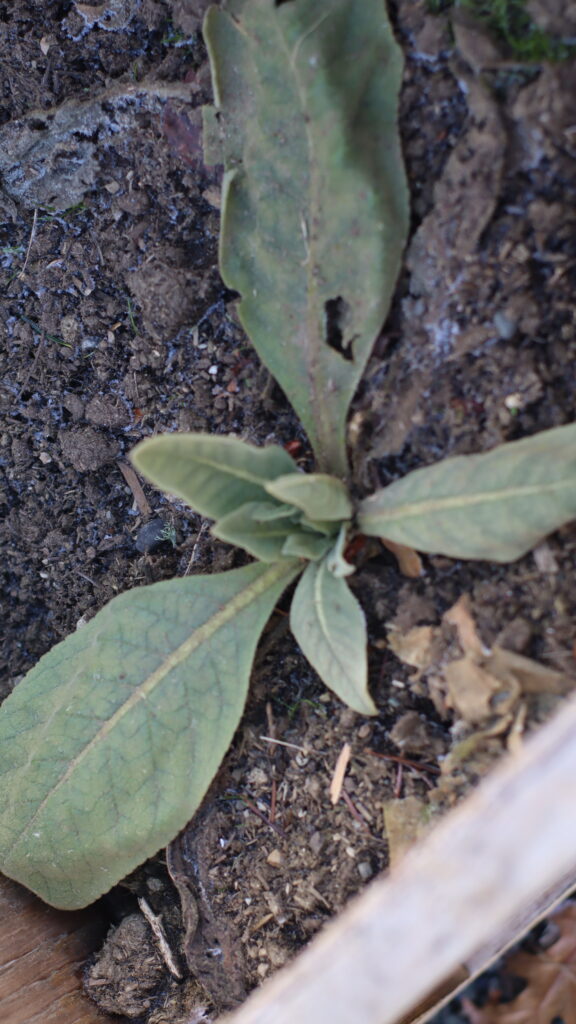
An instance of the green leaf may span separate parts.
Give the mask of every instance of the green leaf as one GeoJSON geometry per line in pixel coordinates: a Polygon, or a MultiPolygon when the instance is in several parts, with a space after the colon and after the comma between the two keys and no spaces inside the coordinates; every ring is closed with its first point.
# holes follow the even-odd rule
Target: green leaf
{"type": "Polygon", "coordinates": [[[275,445],[259,448],[238,439],[200,434],[182,433],[161,435],[143,441],[133,450],[130,457],[137,470],[158,487],[183,499],[199,513],[213,519],[218,519],[247,502],[269,500],[264,485],[278,476],[296,471],[296,465],[284,449],[275,445]]]}
{"type": "Polygon", "coordinates": [[[370,715],[378,712],[367,690],[367,639],[365,619],[361,608],[345,582],[331,574],[324,559],[319,563],[311,562],[305,570],[298,584],[292,600],[290,622],[292,631],[304,654],[327,686],[343,701],[359,713],[370,715]]]}
{"type": "Polygon", "coordinates": [[[211,531],[214,536],[228,543],[237,545],[264,562],[273,562],[284,557],[283,547],[287,538],[295,529],[294,523],[285,517],[259,520],[254,515],[261,515],[262,502],[244,504],[216,522],[211,531]]]}
{"type": "Polygon", "coordinates": [[[318,520],[309,520],[306,516],[302,515],[299,521],[303,530],[322,534],[330,537],[334,539],[338,533],[339,527],[338,521],[318,520]]]}
{"type": "Polygon", "coordinates": [[[292,533],[286,539],[282,549],[282,552],[285,557],[298,557],[313,561],[320,559],[329,550],[332,543],[331,538],[313,533],[292,533]]]}
{"type": "MultiPolygon", "coordinates": [[[[226,284],[240,293],[239,316],[256,349],[293,404],[309,436],[321,467],[339,476],[347,475],[345,425],[348,407],[387,312],[400,265],[408,224],[408,195],[397,130],[397,102],[403,61],[387,18],[384,0],[226,0],[222,8],[211,7],[204,22],[204,35],[209,51],[225,169],[220,246],[221,273],[226,284]]],[[[216,154],[212,131],[210,159],[216,154]]]]}
{"type": "Polygon", "coordinates": [[[340,530],[335,544],[328,554],[326,560],[326,565],[329,572],[334,576],[340,578],[349,576],[355,572],[355,566],[345,560],[344,556],[347,540],[347,524],[343,523],[340,530]]]}
{"type": "Polygon", "coordinates": [[[229,745],[243,710],[255,647],[261,631],[282,592],[302,567],[284,562],[271,567],[255,564],[218,575],[182,578],[134,589],[114,599],[91,621],[45,655],[3,703],[0,712],[0,869],[57,907],[74,909],[90,903],[175,836],[196,811],[229,745]]]}
{"type": "Polygon", "coordinates": [[[462,558],[509,562],[521,557],[549,533],[576,517],[576,423],[539,433],[529,438],[499,446],[485,454],[455,457],[413,472],[363,501],[359,508],[358,525],[361,532],[407,545],[418,550],[462,558]]]}
{"type": "Polygon", "coordinates": [[[289,519],[296,523],[300,521],[300,513],[294,506],[285,504],[278,504],[270,502],[256,502],[252,504],[252,518],[257,522],[262,523],[274,520],[289,519]]]}
{"type": "Polygon", "coordinates": [[[352,518],[352,508],[346,488],[340,479],[324,474],[314,474],[292,473],[277,478],[266,486],[267,492],[280,501],[288,503],[302,510],[309,520],[341,521],[352,518]]]}

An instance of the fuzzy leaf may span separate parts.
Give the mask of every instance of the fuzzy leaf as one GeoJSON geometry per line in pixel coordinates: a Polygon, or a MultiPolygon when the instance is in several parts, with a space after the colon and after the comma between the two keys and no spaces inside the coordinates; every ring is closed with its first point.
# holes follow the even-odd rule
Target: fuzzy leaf
{"type": "MultiPolygon", "coordinates": [[[[408,226],[408,196],[396,124],[402,58],[388,22],[384,0],[289,0],[226,0],[222,8],[211,7],[205,19],[204,34],[211,60],[215,102],[222,131],[222,149],[225,168],[220,246],[221,273],[226,284],[240,293],[239,316],[252,342],[298,412],[322,468],[342,477],[346,474],[345,424],[348,407],[389,307],[408,226]]],[[[217,148],[211,138],[209,158],[214,160],[217,148]]]]}
{"type": "Polygon", "coordinates": [[[311,562],[306,568],[297,586],[292,601],[290,619],[291,629],[304,654],[326,685],[343,701],[359,713],[370,715],[377,713],[367,688],[367,635],[364,615],[357,601],[344,580],[331,574],[324,559],[321,563],[311,562]]]}
{"type": "Polygon", "coordinates": [[[333,538],[337,535],[339,527],[338,521],[320,520],[316,520],[308,519],[305,515],[301,515],[299,521],[303,529],[322,534],[333,538]]]}
{"type": "Polygon", "coordinates": [[[342,578],[350,575],[355,572],[355,566],[347,561],[344,554],[347,542],[347,524],[343,523],[340,529],[336,542],[326,558],[326,565],[329,572],[335,577],[342,578]]]}
{"type": "Polygon", "coordinates": [[[314,533],[292,533],[286,539],[282,549],[282,552],[285,557],[297,557],[312,561],[320,559],[329,549],[332,543],[331,538],[314,533]]]}
{"type": "Polygon", "coordinates": [[[267,492],[280,501],[288,503],[302,510],[309,520],[341,521],[352,518],[352,508],[347,491],[341,480],[326,474],[314,474],[292,473],[276,478],[273,482],[266,484],[267,492]]]}
{"type": "Polygon", "coordinates": [[[262,509],[263,503],[255,502],[245,504],[217,521],[211,531],[214,536],[226,542],[240,547],[264,562],[273,562],[284,557],[283,547],[287,538],[296,528],[293,522],[286,518],[277,518],[258,520],[254,513],[262,509]]]}
{"type": "Polygon", "coordinates": [[[140,443],[131,453],[131,460],[138,471],[158,487],[181,498],[202,515],[215,519],[225,516],[246,502],[269,500],[264,485],[278,476],[297,471],[296,465],[284,449],[275,445],[259,448],[235,438],[189,433],[157,435],[140,443]]]}
{"type": "Polygon", "coordinates": [[[243,710],[254,652],[261,631],[281,593],[300,570],[299,564],[282,562],[271,567],[255,564],[218,575],[175,579],[132,590],[114,599],[91,621],[45,655],[3,703],[0,712],[0,869],[57,907],[74,908],[89,904],[174,837],[196,811],[229,745],[243,710]]]}
{"type": "Polygon", "coordinates": [[[290,505],[284,504],[278,504],[271,502],[256,502],[252,504],[252,510],[251,515],[255,522],[259,523],[263,523],[275,520],[291,520],[295,523],[298,523],[300,518],[299,511],[290,505]]]}
{"type": "Polygon", "coordinates": [[[521,557],[546,535],[576,517],[576,423],[542,432],[526,439],[502,445],[485,454],[455,457],[413,472],[363,501],[358,514],[359,529],[365,534],[382,537],[419,550],[463,558],[508,562],[521,557]]]}

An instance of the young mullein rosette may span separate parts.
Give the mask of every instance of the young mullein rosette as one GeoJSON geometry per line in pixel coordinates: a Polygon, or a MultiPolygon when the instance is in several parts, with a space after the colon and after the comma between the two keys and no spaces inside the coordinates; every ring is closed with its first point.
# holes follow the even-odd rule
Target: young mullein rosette
{"type": "Polygon", "coordinates": [[[381,0],[224,0],[207,13],[203,32],[212,64],[215,106],[204,114],[206,162],[224,164],[220,264],[224,282],[239,294],[238,314],[253,344],[300,417],[321,472],[304,475],[282,447],[257,448],[236,439],[189,434],[150,438],[136,448],[132,460],[143,475],[214,521],[213,535],[247,550],[257,561],[229,572],[184,577],[136,588],[115,598],[87,624],[50,650],[15,688],[0,708],[0,869],[60,908],[76,908],[90,903],[177,835],[197,810],[241,720],[257,641],[282,593],[297,579],[289,620],[296,640],[327,686],[358,713],[376,711],[367,689],[367,646],[364,616],[345,579],[352,570],[343,556],[348,532],[353,529],[418,549],[458,557],[511,561],[576,515],[576,425],[560,427],[479,455],[461,456],[416,471],[362,501],[354,515],[343,480],[347,477],[346,423],[351,400],[389,307],[410,217],[396,118],[402,59],[381,0]]]}
{"type": "Polygon", "coordinates": [[[341,553],[352,510],[341,481],[347,476],[346,425],[348,407],[388,309],[400,265],[409,219],[408,194],[396,118],[403,60],[381,0],[226,0],[206,14],[203,33],[211,59],[215,107],[205,111],[205,162],[224,165],[220,265],[224,282],[239,294],[238,314],[254,346],[294,407],[307,432],[321,473],[304,478],[287,453],[276,446],[259,451],[236,440],[191,436],[150,439],[136,450],[134,463],[146,475],[215,521],[214,534],[247,549],[258,561],[230,572],[170,580],[120,594],[88,623],[44,655],[0,708],[0,869],[59,907],[79,907],[93,900],[173,838],[197,810],[241,719],[257,639],[282,592],[301,575],[292,604],[291,626],[302,648],[329,686],[358,711],[374,713],[366,687],[366,635],[363,615],[346,584],[347,565],[341,553]]]}
{"type": "Polygon", "coordinates": [[[367,688],[367,641],[364,614],[344,579],[355,570],[344,558],[344,548],[352,517],[352,506],[345,486],[339,478],[323,473],[303,474],[285,450],[275,445],[260,449],[234,438],[191,434],[157,436],[137,446],[131,457],[137,469],[158,487],[185,500],[194,509],[214,521],[213,536],[241,548],[265,564],[293,565],[292,577],[302,573],[291,602],[290,627],[303,652],[328,687],[358,713],[373,714],[376,710],[367,688]]]}
{"type": "Polygon", "coordinates": [[[146,440],[134,452],[134,464],[143,474],[212,519],[214,535],[242,547],[258,561],[224,573],[184,577],[135,588],[115,598],[87,624],[50,650],[18,685],[0,708],[0,862],[2,870],[59,908],[77,908],[91,902],[172,839],[196,811],[232,739],[243,712],[255,650],[263,628],[284,590],[301,575],[293,598],[291,626],[303,650],[328,685],[356,710],[370,714],[375,710],[366,687],[366,633],[363,614],[343,579],[350,570],[341,553],[352,509],[341,481],[323,474],[304,476],[283,448],[272,446],[260,450],[235,439],[192,435],[173,435],[146,440]]]}

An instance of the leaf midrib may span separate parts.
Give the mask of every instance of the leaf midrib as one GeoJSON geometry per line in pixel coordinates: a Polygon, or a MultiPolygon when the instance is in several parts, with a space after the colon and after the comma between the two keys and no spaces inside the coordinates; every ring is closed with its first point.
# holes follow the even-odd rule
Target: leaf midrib
{"type": "Polygon", "coordinates": [[[195,463],[200,466],[215,470],[224,476],[229,476],[247,482],[255,484],[262,488],[265,492],[265,484],[269,482],[269,478],[253,475],[248,471],[235,468],[237,467],[224,464],[195,454],[190,457],[190,461],[195,463]]]}
{"type": "Polygon", "coordinates": [[[321,592],[323,581],[323,575],[329,572],[323,561],[316,571],[316,578],[314,582],[314,603],[316,608],[321,629],[327,645],[334,659],[340,668],[344,677],[350,683],[350,675],[348,669],[331,640],[331,635],[326,616],[323,611],[324,603],[322,599],[321,592]]]}
{"type": "Polygon", "coordinates": [[[293,561],[273,564],[262,576],[254,581],[199,627],[162,662],[131,694],[69,764],[65,772],[47,794],[7,850],[8,858],[28,831],[32,827],[54,795],[69,781],[73,774],[96,746],[108,736],[112,730],[141,700],[145,700],[161,682],[164,678],[205,642],[285,575],[293,577],[297,562],[293,561]]]}
{"type": "Polygon", "coordinates": [[[535,495],[553,492],[568,488],[574,487],[574,481],[567,480],[546,484],[528,485],[520,487],[502,489],[492,492],[483,492],[470,495],[464,495],[424,500],[417,500],[372,512],[367,513],[361,517],[364,524],[374,521],[380,522],[384,519],[413,518],[454,509],[461,510],[471,507],[535,495]]]}
{"type": "Polygon", "coordinates": [[[292,50],[289,50],[283,29],[277,13],[278,33],[294,83],[294,90],[299,99],[301,114],[301,122],[304,128],[307,143],[309,175],[309,191],[303,204],[304,235],[306,287],[307,302],[305,346],[307,371],[311,397],[310,407],[313,412],[317,438],[321,445],[326,441],[325,429],[321,421],[327,410],[323,397],[324,386],[319,386],[318,380],[319,368],[319,354],[323,339],[319,338],[319,344],[315,344],[316,324],[315,312],[318,306],[318,292],[317,277],[314,272],[318,257],[316,233],[313,228],[314,222],[313,210],[319,208],[318,160],[314,159],[315,153],[314,139],[312,135],[306,95],[302,88],[297,68],[297,62],[300,47],[332,13],[325,11],[308,31],[300,36],[292,50]]]}

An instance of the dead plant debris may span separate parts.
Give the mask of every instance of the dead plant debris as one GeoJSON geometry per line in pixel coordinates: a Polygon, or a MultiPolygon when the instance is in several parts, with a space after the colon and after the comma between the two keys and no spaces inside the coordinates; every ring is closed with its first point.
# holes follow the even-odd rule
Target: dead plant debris
{"type": "Polygon", "coordinates": [[[576,904],[568,903],[549,919],[549,928],[557,929],[557,938],[549,946],[534,953],[520,951],[509,956],[504,964],[506,972],[523,980],[526,986],[517,997],[508,1002],[502,1002],[494,992],[484,1006],[478,1009],[468,998],[462,1001],[471,1024],[552,1024],[556,1021],[561,1021],[565,1024],[576,1024],[576,904]]]}

